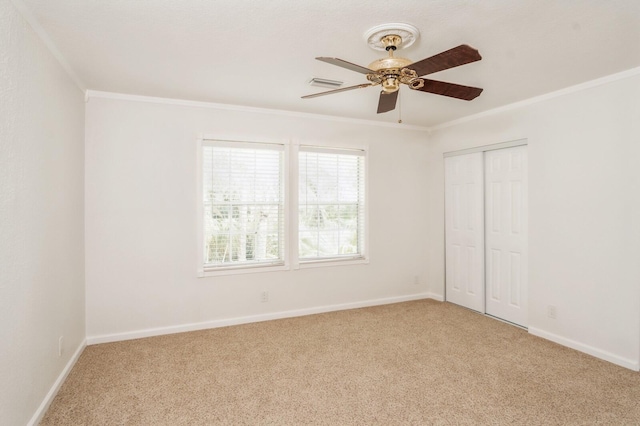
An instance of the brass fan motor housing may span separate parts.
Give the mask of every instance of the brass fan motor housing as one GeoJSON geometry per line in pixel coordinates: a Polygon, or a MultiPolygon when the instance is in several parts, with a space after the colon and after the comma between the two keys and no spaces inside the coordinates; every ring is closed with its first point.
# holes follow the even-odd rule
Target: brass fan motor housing
{"type": "Polygon", "coordinates": [[[394,57],[393,53],[402,42],[402,37],[395,35],[385,35],[381,40],[389,54],[388,57],[375,60],[367,67],[376,73],[367,74],[367,79],[375,84],[380,84],[384,93],[392,93],[399,90],[401,84],[409,85],[413,89],[417,89],[424,86],[424,82],[418,78],[417,73],[407,67],[414,62],[406,58],[394,57]]]}
{"type": "Polygon", "coordinates": [[[374,71],[387,70],[397,69],[398,70],[408,66],[413,63],[410,59],[390,56],[388,57],[379,59],[372,62],[372,63],[367,67],[374,71]]]}

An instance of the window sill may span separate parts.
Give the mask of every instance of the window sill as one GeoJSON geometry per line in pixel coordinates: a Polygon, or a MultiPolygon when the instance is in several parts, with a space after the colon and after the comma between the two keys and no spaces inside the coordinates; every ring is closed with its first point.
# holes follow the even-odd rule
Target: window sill
{"type": "Polygon", "coordinates": [[[294,269],[302,269],[322,267],[328,267],[343,266],[363,264],[369,264],[369,259],[364,257],[360,258],[338,259],[335,258],[322,260],[299,261],[299,264],[294,267],[294,269]]]}
{"type": "Polygon", "coordinates": [[[334,258],[319,260],[302,261],[294,265],[292,269],[288,264],[268,265],[243,266],[223,267],[215,269],[199,269],[197,275],[199,278],[257,273],[263,273],[303,269],[313,268],[330,267],[345,266],[365,264],[369,264],[369,258],[358,258],[338,259],[334,258]]]}
{"type": "Polygon", "coordinates": [[[213,269],[202,269],[198,270],[198,277],[201,278],[216,276],[222,276],[255,273],[260,273],[280,271],[285,271],[291,268],[286,264],[280,264],[278,265],[264,265],[246,266],[224,267],[213,269]]]}

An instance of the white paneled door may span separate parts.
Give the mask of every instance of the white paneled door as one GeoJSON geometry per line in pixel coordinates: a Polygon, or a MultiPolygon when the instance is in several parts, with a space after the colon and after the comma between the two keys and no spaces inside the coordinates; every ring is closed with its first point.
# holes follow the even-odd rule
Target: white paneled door
{"type": "Polygon", "coordinates": [[[485,207],[486,307],[486,313],[519,325],[527,326],[528,309],[527,300],[527,154],[525,146],[516,147],[485,152],[485,207]]]}
{"type": "Polygon", "coordinates": [[[526,145],[502,149],[445,157],[445,214],[446,300],[526,327],[528,314],[527,293],[527,156],[526,145]]]}
{"type": "Polygon", "coordinates": [[[446,297],[448,301],[464,306],[477,311],[484,312],[484,245],[483,186],[483,152],[475,153],[445,158],[445,195],[446,237],[445,241],[446,273],[446,297]]]}

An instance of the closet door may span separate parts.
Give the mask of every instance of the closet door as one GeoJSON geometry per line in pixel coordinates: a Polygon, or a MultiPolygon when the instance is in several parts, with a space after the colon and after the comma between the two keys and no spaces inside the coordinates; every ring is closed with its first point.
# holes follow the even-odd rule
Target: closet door
{"type": "Polygon", "coordinates": [[[484,312],[484,253],[483,154],[480,152],[445,158],[445,218],[446,300],[480,312],[484,312]]]}
{"type": "Polygon", "coordinates": [[[485,203],[486,221],[485,225],[486,287],[486,313],[522,326],[527,326],[528,318],[527,289],[527,153],[525,145],[518,147],[485,152],[485,203]]]}

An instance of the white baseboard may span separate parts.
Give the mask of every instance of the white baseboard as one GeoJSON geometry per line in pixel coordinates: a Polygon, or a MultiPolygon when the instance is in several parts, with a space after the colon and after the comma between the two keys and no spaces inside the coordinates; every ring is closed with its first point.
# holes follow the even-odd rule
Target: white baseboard
{"type": "Polygon", "coordinates": [[[203,322],[139,330],[135,331],[94,336],[87,336],[87,345],[106,343],[163,335],[229,326],[309,315],[328,312],[359,308],[417,300],[429,298],[433,298],[430,293],[419,293],[410,295],[368,300],[363,301],[293,310],[225,319],[221,319],[203,322]]]}
{"type": "Polygon", "coordinates": [[[608,352],[561,336],[539,329],[533,327],[529,327],[528,330],[530,334],[552,341],[559,344],[579,351],[626,368],[636,371],[640,371],[640,361],[627,359],[608,352]]]}
{"type": "Polygon", "coordinates": [[[87,345],[86,340],[83,340],[60,374],[47,394],[27,425],[30,426],[34,426],[39,424],[63,383],[74,366],[87,345]]]}
{"type": "Polygon", "coordinates": [[[440,294],[428,292],[429,293],[425,293],[426,296],[424,297],[429,298],[438,301],[443,302],[445,301],[444,296],[440,294]]]}

